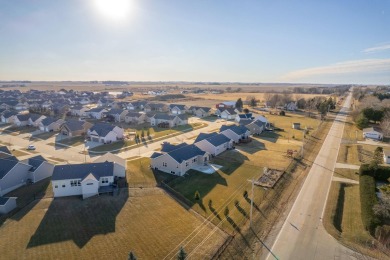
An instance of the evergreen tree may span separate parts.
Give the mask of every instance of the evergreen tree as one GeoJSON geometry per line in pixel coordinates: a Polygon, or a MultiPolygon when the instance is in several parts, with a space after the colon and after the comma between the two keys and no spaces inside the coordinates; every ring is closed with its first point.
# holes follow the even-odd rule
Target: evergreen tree
{"type": "Polygon", "coordinates": [[[194,197],[195,200],[199,200],[200,198],[200,193],[197,191],[196,190],[194,197]]]}
{"type": "Polygon", "coordinates": [[[184,249],[185,248],[181,247],[180,248],[177,258],[179,260],[185,260],[187,258],[187,254],[184,249]]]}
{"type": "Polygon", "coordinates": [[[356,121],[356,124],[359,129],[362,129],[367,127],[369,123],[369,119],[368,121],[367,117],[364,116],[364,114],[360,114],[356,121]]]}
{"type": "Polygon", "coordinates": [[[240,97],[236,102],[236,108],[238,109],[242,109],[243,107],[243,103],[240,97]]]}
{"type": "Polygon", "coordinates": [[[252,98],[250,101],[250,106],[252,107],[256,107],[257,106],[257,102],[256,98],[252,98]]]}

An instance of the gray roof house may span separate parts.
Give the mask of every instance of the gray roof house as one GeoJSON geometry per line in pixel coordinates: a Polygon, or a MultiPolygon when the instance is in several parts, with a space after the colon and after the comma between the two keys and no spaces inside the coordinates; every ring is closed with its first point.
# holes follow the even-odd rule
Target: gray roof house
{"type": "Polygon", "coordinates": [[[227,150],[232,148],[233,146],[233,141],[229,138],[222,134],[218,133],[209,133],[211,134],[200,133],[196,139],[195,139],[194,143],[197,147],[213,156],[216,156],[227,150]]]}
{"type": "Polygon", "coordinates": [[[90,138],[92,142],[106,143],[110,143],[123,139],[124,129],[121,128],[117,126],[105,123],[96,123],[95,125],[90,128],[87,132],[87,134],[90,138]]]}
{"type": "Polygon", "coordinates": [[[8,110],[4,112],[3,113],[1,116],[1,122],[6,123],[12,123],[18,113],[19,112],[13,111],[8,111],[8,110]]]}
{"type": "Polygon", "coordinates": [[[125,120],[125,117],[128,112],[127,110],[121,109],[110,109],[107,113],[106,111],[106,116],[110,116],[114,117],[115,121],[116,122],[120,122],[125,120]]]}
{"type": "Polygon", "coordinates": [[[165,153],[156,152],[152,154],[151,159],[151,165],[152,169],[157,170],[176,175],[183,176],[187,171],[191,169],[195,169],[200,166],[208,162],[209,158],[209,154],[207,152],[203,151],[194,145],[189,145],[183,146],[179,145],[176,150],[170,146],[170,151],[165,153]]]}
{"type": "Polygon", "coordinates": [[[188,108],[187,109],[186,105],[175,104],[171,104],[170,103],[169,108],[170,113],[176,115],[181,114],[185,114],[187,112],[188,108]]]}
{"type": "Polygon", "coordinates": [[[220,129],[220,133],[224,134],[226,136],[231,139],[234,143],[239,143],[241,139],[246,139],[249,137],[250,133],[250,132],[246,127],[241,125],[239,126],[235,125],[231,125],[227,126],[228,125],[222,125],[220,129]]]}
{"type": "Polygon", "coordinates": [[[179,125],[184,125],[188,124],[188,120],[187,116],[183,114],[177,115],[157,114],[153,116],[150,119],[151,126],[154,126],[169,127],[171,128],[179,125]]]}
{"type": "Polygon", "coordinates": [[[97,195],[101,192],[107,191],[114,182],[114,163],[110,162],[100,162],[96,163],[80,164],[56,165],[54,168],[52,179],[52,184],[54,195],[54,197],[59,197],[81,195],[84,199],[93,196],[97,195]]]}
{"type": "Polygon", "coordinates": [[[70,137],[81,136],[87,133],[87,130],[92,127],[92,124],[86,121],[76,120],[70,120],[66,122],[60,127],[60,132],[62,135],[70,137]]]}
{"type": "Polygon", "coordinates": [[[4,158],[0,158],[0,196],[2,196],[13,190],[18,188],[26,184],[28,177],[28,171],[30,170],[31,166],[27,164],[19,162],[17,158],[13,156],[4,158]]]}
{"type": "Polygon", "coordinates": [[[265,123],[259,120],[252,120],[251,122],[245,125],[245,127],[249,130],[252,135],[259,135],[264,131],[265,127],[265,123]]]}
{"type": "Polygon", "coordinates": [[[51,177],[53,173],[54,165],[48,162],[45,158],[40,155],[33,157],[31,157],[24,162],[32,167],[29,169],[28,178],[32,183],[35,183],[46,178],[51,177]]]}
{"type": "Polygon", "coordinates": [[[47,117],[41,121],[38,126],[41,131],[48,132],[55,131],[59,131],[61,127],[65,122],[63,119],[55,119],[52,117],[47,117]]]}

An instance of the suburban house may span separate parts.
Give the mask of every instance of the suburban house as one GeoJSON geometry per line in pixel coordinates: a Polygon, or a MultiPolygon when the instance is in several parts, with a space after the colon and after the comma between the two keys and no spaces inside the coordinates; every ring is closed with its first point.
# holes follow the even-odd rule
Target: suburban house
{"type": "Polygon", "coordinates": [[[52,117],[46,117],[40,122],[38,126],[41,131],[48,132],[55,131],[59,131],[61,127],[65,122],[63,119],[55,119],[52,117]]]}
{"type": "Polygon", "coordinates": [[[6,111],[2,114],[1,118],[1,122],[6,123],[12,123],[16,117],[17,114],[18,116],[18,112],[14,111],[6,111]]]}
{"type": "Polygon", "coordinates": [[[114,170],[113,168],[114,177],[118,177],[122,178],[126,177],[126,165],[127,165],[126,161],[127,160],[120,157],[109,152],[97,158],[94,162],[94,163],[111,162],[114,164],[114,170]]]}
{"type": "Polygon", "coordinates": [[[31,166],[27,164],[19,162],[17,158],[13,156],[4,158],[0,158],[0,196],[2,196],[9,192],[18,188],[26,184],[28,177],[28,171],[30,170],[31,166]]]}
{"type": "Polygon", "coordinates": [[[115,101],[111,99],[107,99],[104,98],[100,99],[99,99],[97,103],[98,106],[101,107],[111,107],[114,102],[115,101]]]}
{"type": "Polygon", "coordinates": [[[25,126],[29,125],[30,114],[17,114],[14,118],[12,124],[15,126],[25,126]]]}
{"type": "Polygon", "coordinates": [[[93,125],[90,123],[86,121],[78,120],[69,120],[60,127],[60,130],[61,134],[70,137],[81,136],[86,134],[89,128],[91,128],[93,125]]]}
{"type": "Polygon", "coordinates": [[[264,131],[265,125],[262,121],[258,120],[251,120],[253,121],[249,123],[244,126],[249,130],[252,135],[259,135],[264,131]]]}
{"type": "Polygon", "coordinates": [[[7,100],[9,101],[4,101],[0,103],[0,108],[5,109],[14,109],[17,104],[20,103],[16,100],[7,100]]]}
{"type": "Polygon", "coordinates": [[[145,101],[132,101],[128,103],[127,102],[126,108],[129,110],[140,110],[144,109],[144,106],[148,103],[145,101]]]}
{"type": "Polygon", "coordinates": [[[293,111],[297,110],[298,106],[297,108],[297,103],[295,102],[290,102],[286,104],[285,103],[284,109],[288,111],[293,111]]]}
{"type": "Polygon", "coordinates": [[[114,163],[110,162],[100,162],[98,163],[79,164],[57,165],[54,168],[52,178],[52,184],[54,195],[54,197],[59,197],[81,195],[84,199],[99,194],[99,192],[111,186],[114,182],[114,163]]]}
{"type": "Polygon", "coordinates": [[[233,108],[226,108],[221,111],[221,109],[217,109],[222,112],[220,112],[220,117],[223,119],[232,120],[236,118],[237,113],[235,109],[233,108]]]}
{"type": "Polygon", "coordinates": [[[195,145],[200,149],[208,153],[213,156],[216,156],[220,154],[228,149],[230,149],[233,147],[233,143],[231,139],[222,134],[214,133],[206,134],[208,133],[200,133],[196,139],[195,138],[194,145],[195,145]]]}
{"type": "Polygon", "coordinates": [[[95,125],[90,128],[87,132],[88,137],[90,137],[91,141],[93,142],[106,143],[104,144],[115,142],[121,139],[123,139],[124,129],[120,128],[120,127],[109,124],[103,123],[96,123],[95,125]]]}
{"type": "Polygon", "coordinates": [[[180,125],[184,125],[188,124],[188,120],[186,115],[183,114],[177,115],[157,114],[150,118],[151,127],[152,126],[167,127],[171,128],[180,125]]]}
{"type": "Polygon", "coordinates": [[[86,112],[89,117],[96,119],[102,119],[104,117],[105,113],[109,112],[104,108],[102,107],[96,107],[98,108],[94,108],[87,111],[86,112]]]}
{"type": "Polygon", "coordinates": [[[30,107],[29,106],[27,102],[18,102],[14,107],[14,109],[19,111],[26,110],[30,107]]]}
{"type": "Polygon", "coordinates": [[[47,117],[43,115],[34,114],[30,114],[29,123],[27,124],[35,127],[38,127],[40,122],[47,117]]]}
{"type": "Polygon", "coordinates": [[[383,139],[383,135],[382,130],[376,127],[371,127],[369,128],[364,128],[363,131],[363,137],[369,139],[377,140],[381,140],[383,139]]]}
{"type": "Polygon", "coordinates": [[[165,153],[156,152],[152,154],[151,159],[151,166],[153,169],[176,175],[182,176],[189,170],[205,164],[209,161],[209,154],[206,152],[200,149],[195,145],[186,145],[186,146],[175,149],[169,152],[165,153]]]}
{"type": "Polygon", "coordinates": [[[50,163],[43,157],[39,155],[38,156],[32,157],[23,162],[31,166],[28,172],[28,180],[29,180],[33,183],[35,183],[46,178],[51,177],[53,173],[54,165],[50,163]]]}
{"type": "Polygon", "coordinates": [[[89,108],[79,105],[75,105],[77,106],[74,106],[70,108],[70,112],[72,116],[84,117],[88,116],[87,112],[89,109],[89,108]]]}
{"type": "Polygon", "coordinates": [[[193,114],[197,117],[201,118],[206,117],[210,115],[211,108],[205,107],[198,107],[194,106],[189,108],[190,112],[192,112],[192,114],[193,114]]]}
{"type": "Polygon", "coordinates": [[[177,115],[180,114],[184,114],[186,113],[188,109],[187,109],[186,105],[172,104],[169,105],[169,110],[171,114],[177,115]]]}
{"type": "Polygon", "coordinates": [[[253,113],[246,113],[244,114],[238,114],[236,115],[235,120],[236,122],[240,122],[241,119],[254,119],[253,115],[251,114],[253,113]]]}
{"type": "Polygon", "coordinates": [[[144,110],[146,112],[153,112],[151,111],[158,112],[168,112],[169,110],[169,108],[167,104],[161,103],[147,103],[146,105],[145,103],[144,110]]]}
{"type": "Polygon", "coordinates": [[[220,129],[220,133],[231,139],[234,143],[238,143],[241,141],[239,140],[244,140],[249,138],[250,132],[245,126],[229,125],[231,126],[223,125],[220,129]]]}
{"type": "Polygon", "coordinates": [[[236,106],[236,102],[234,101],[228,101],[224,102],[216,104],[216,107],[217,109],[222,108],[235,108],[236,106]]]}
{"type": "Polygon", "coordinates": [[[127,114],[125,116],[125,122],[131,124],[129,123],[140,124],[145,123],[147,120],[147,115],[145,113],[137,112],[127,112],[127,114]]]}
{"type": "Polygon", "coordinates": [[[125,120],[125,117],[128,112],[127,110],[119,109],[110,109],[107,113],[106,111],[106,116],[112,116],[115,120],[115,122],[121,122],[125,120]]]}
{"type": "Polygon", "coordinates": [[[384,150],[383,153],[384,163],[386,164],[390,164],[390,150],[384,150]]]}
{"type": "Polygon", "coordinates": [[[6,214],[16,208],[17,204],[16,203],[16,197],[0,197],[0,214],[6,214]]]}

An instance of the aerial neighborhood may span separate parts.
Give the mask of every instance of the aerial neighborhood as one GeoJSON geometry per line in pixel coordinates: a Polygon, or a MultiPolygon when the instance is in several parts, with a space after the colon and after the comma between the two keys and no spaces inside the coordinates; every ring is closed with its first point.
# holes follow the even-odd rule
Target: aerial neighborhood
{"type": "MultiPolygon", "coordinates": [[[[226,243],[230,250],[236,250],[229,241],[241,232],[247,232],[253,216],[265,220],[267,215],[278,218],[270,203],[286,204],[294,192],[295,187],[314,171],[323,171],[312,167],[308,160],[309,156],[324,156],[319,147],[328,145],[330,138],[340,147],[338,154],[327,155],[327,165],[335,165],[334,171],[341,175],[315,175],[330,178],[319,182],[330,183],[330,189],[337,190],[333,196],[343,196],[338,190],[345,181],[356,192],[360,185],[367,185],[356,173],[375,168],[386,173],[390,165],[389,132],[385,125],[389,118],[387,101],[372,99],[384,91],[379,87],[370,94],[366,89],[352,86],[310,88],[291,87],[275,93],[253,92],[228,87],[229,91],[188,86],[176,87],[139,86],[131,88],[127,83],[121,91],[88,91],[89,87],[77,88],[59,87],[48,90],[0,88],[0,219],[9,219],[37,203],[50,202],[41,224],[49,227],[59,213],[58,209],[62,207],[75,216],[91,209],[95,217],[108,221],[106,228],[92,223],[93,233],[85,243],[93,243],[94,232],[116,238],[117,232],[114,227],[118,225],[125,231],[129,225],[140,233],[143,239],[134,238],[135,243],[156,239],[140,228],[138,221],[150,226],[161,240],[167,231],[171,237],[181,237],[179,230],[163,231],[157,227],[162,224],[141,208],[150,206],[157,218],[166,219],[174,227],[176,222],[184,221],[187,228],[192,223],[211,222],[202,238],[206,240],[214,226],[218,231],[213,235],[212,246],[204,251],[194,249],[197,258],[207,258],[216,253],[225,255],[220,247],[226,243]],[[355,112],[347,117],[352,123],[340,128],[345,119],[343,113],[347,108],[355,112]],[[130,214],[138,220],[129,223],[118,218],[122,213],[129,220],[130,214]],[[335,136],[325,139],[331,131],[335,136]]],[[[34,229],[31,241],[38,237],[43,240],[49,236],[40,227],[34,229]]],[[[90,83],[92,87],[111,88],[112,84],[90,83]]],[[[259,231],[272,228],[259,221],[259,231]]],[[[60,238],[65,241],[79,239],[78,235],[60,238]]],[[[384,181],[378,189],[384,193],[388,184],[384,181]]],[[[383,175],[371,175],[379,183],[383,175]]],[[[147,255],[139,247],[134,247],[140,255],[147,255]]],[[[321,201],[326,196],[319,191],[318,197],[321,201]]],[[[377,206],[387,195],[380,195],[377,206]]],[[[329,207],[338,207],[331,199],[329,207]]],[[[377,225],[377,229],[386,230],[385,226],[377,225]]],[[[55,220],[69,224],[70,220],[55,220]]],[[[35,213],[27,210],[27,215],[35,213]]],[[[371,236],[379,241],[380,237],[371,236]]]]}

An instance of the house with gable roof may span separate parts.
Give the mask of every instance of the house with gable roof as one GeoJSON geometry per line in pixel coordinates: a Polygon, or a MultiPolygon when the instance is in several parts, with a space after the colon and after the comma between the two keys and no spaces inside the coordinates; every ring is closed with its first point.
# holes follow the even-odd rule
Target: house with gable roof
{"type": "Polygon", "coordinates": [[[46,116],[37,114],[30,114],[30,116],[29,120],[28,125],[36,127],[38,127],[40,122],[44,119],[46,118],[46,116]]]}
{"type": "Polygon", "coordinates": [[[207,107],[201,107],[194,106],[190,107],[189,111],[197,117],[201,118],[206,117],[210,115],[211,108],[207,107]]]}
{"type": "Polygon", "coordinates": [[[72,107],[71,106],[70,111],[71,115],[74,116],[84,117],[88,116],[87,111],[90,109],[81,105],[76,105],[72,107]]]}
{"type": "Polygon", "coordinates": [[[18,114],[18,112],[14,111],[5,111],[1,116],[1,122],[6,123],[13,123],[13,122],[18,114]]]}
{"type": "Polygon", "coordinates": [[[65,120],[61,119],[55,119],[52,117],[47,117],[41,121],[38,126],[41,131],[48,132],[55,131],[59,131],[61,127],[65,122],[65,120]]]}
{"type": "Polygon", "coordinates": [[[97,163],[78,164],[58,165],[54,167],[52,178],[52,184],[54,197],[72,196],[81,195],[84,199],[93,196],[98,195],[100,190],[101,192],[106,187],[108,187],[114,183],[114,163],[110,162],[99,162],[97,163]]]}
{"type": "Polygon", "coordinates": [[[184,114],[186,113],[188,109],[186,105],[174,104],[170,104],[169,106],[169,110],[171,114],[175,115],[184,114]]]}
{"type": "Polygon", "coordinates": [[[239,143],[241,139],[242,140],[248,139],[251,132],[244,126],[240,125],[240,126],[235,125],[231,125],[227,126],[228,125],[222,125],[220,129],[220,133],[231,139],[233,142],[234,143],[239,143]]]}
{"type": "MultiPolygon", "coordinates": [[[[265,123],[259,120],[250,120],[252,121],[244,126],[249,130],[252,135],[259,135],[264,131],[265,127],[265,123]]],[[[240,122],[241,124],[241,121],[240,122]]]]}
{"type": "Polygon", "coordinates": [[[209,161],[209,155],[207,152],[203,151],[194,145],[179,145],[176,150],[175,147],[171,145],[169,152],[154,152],[151,156],[151,168],[157,170],[176,175],[182,176],[189,170],[198,166],[203,165],[209,161]]]}
{"type": "Polygon", "coordinates": [[[16,208],[16,197],[0,197],[0,214],[6,214],[16,208]]]}
{"type": "Polygon", "coordinates": [[[0,158],[0,197],[26,184],[31,166],[27,164],[20,162],[17,158],[13,156],[8,157],[0,158]]]}
{"type": "Polygon", "coordinates": [[[106,111],[106,116],[112,116],[115,120],[115,122],[121,122],[125,120],[125,117],[128,112],[127,110],[121,109],[110,109],[107,113],[106,111]]]}
{"type": "Polygon", "coordinates": [[[104,109],[106,108],[101,107],[98,107],[91,109],[87,111],[86,112],[89,117],[96,119],[102,119],[108,111],[108,110],[104,109]]]}
{"type": "Polygon", "coordinates": [[[156,114],[150,118],[151,127],[152,126],[158,126],[165,125],[171,128],[180,125],[184,125],[188,124],[188,120],[187,116],[183,114],[177,115],[160,114],[156,114]]]}
{"type": "Polygon", "coordinates": [[[123,139],[124,129],[121,128],[117,126],[105,123],[96,123],[95,125],[90,128],[87,132],[88,137],[90,137],[91,141],[93,142],[106,143],[104,144],[115,142],[119,140],[123,139]]]}
{"type": "Polygon", "coordinates": [[[45,158],[40,155],[39,155],[32,157],[23,161],[26,164],[30,165],[31,167],[28,172],[28,179],[33,183],[35,183],[46,178],[51,177],[53,173],[54,165],[48,162],[45,158]]]}
{"type": "Polygon", "coordinates": [[[138,112],[127,112],[127,114],[125,116],[125,121],[126,123],[130,123],[141,124],[146,122],[147,121],[147,117],[146,113],[138,112]]]}
{"type": "Polygon", "coordinates": [[[216,156],[227,150],[232,148],[233,146],[233,141],[229,138],[222,134],[218,133],[200,133],[196,139],[195,139],[194,143],[197,147],[213,156],[216,156]]]}
{"type": "Polygon", "coordinates": [[[29,125],[30,114],[17,114],[14,118],[12,124],[15,126],[21,127],[19,126],[25,126],[29,125]]]}
{"type": "Polygon", "coordinates": [[[89,129],[93,126],[92,124],[86,121],[78,120],[69,120],[63,124],[60,128],[60,133],[65,136],[72,137],[85,135],[89,129]]]}

